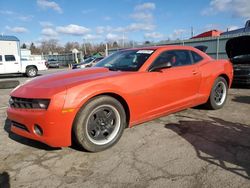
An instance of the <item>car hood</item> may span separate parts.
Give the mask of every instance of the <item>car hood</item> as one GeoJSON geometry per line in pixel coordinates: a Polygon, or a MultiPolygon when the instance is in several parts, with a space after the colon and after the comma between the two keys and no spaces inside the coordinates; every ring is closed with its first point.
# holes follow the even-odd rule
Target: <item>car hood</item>
{"type": "Polygon", "coordinates": [[[81,84],[92,81],[97,80],[102,78],[106,78],[122,74],[126,74],[125,72],[115,71],[110,71],[106,68],[88,68],[86,69],[72,70],[56,73],[35,78],[20,86],[12,91],[11,96],[27,98],[49,98],[53,95],[60,92],[64,92],[67,88],[72,87],[75,85],[81,84]]]}
{"type": "Polygon", "coordinates": [[[250,50],[249,46],[250,42],[250,36],[239,36],[241,37],[237,37],[229,39],[226,44],[226,52],[228,56],[230,59],[236,57],[236,56],[240,56],[249,55],[250,54],[250,50]]]}

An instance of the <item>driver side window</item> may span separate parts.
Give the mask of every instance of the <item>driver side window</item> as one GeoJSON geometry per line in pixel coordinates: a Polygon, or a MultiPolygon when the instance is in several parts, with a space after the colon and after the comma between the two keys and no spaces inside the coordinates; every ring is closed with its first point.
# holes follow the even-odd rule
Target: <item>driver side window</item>
{"type": "Polygon", "coordinates": [[[174,58],[170,52],[171,51],[167,51],[162,53],[161,53],[151,65],[151,68],[150,69],[153,67],[163,64],[171,63],[172,66],[171,60],[172,62],[174,59],[174,58]]]}
{"type": "Polygon", "coordinates": [[[168,51],[161,53],[158,57],[154,62],[153,65],[155,65],[165,63],[171,63],[172,68],[173,67],[180,66],[190,65],[192,64],[192,60],[190,54],[188,50],[171,50],[169,51],[168,51]]]}

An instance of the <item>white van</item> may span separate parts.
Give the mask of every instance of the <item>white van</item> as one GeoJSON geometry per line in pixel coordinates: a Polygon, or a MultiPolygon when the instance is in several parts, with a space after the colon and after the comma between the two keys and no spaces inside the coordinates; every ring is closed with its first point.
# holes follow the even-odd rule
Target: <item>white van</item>
{"type": "Polygon", "coordinates": [[[26,75],[29,77],[33,77],[37,75],[38,71],[43,70],[47,70],[46,61],[44,60],[33,60],[21,61],[20,52],[20,42],[18,38],[14,36],[6,36],[0,35],[0,74],[1,74],[21,73],[26,75]]]}

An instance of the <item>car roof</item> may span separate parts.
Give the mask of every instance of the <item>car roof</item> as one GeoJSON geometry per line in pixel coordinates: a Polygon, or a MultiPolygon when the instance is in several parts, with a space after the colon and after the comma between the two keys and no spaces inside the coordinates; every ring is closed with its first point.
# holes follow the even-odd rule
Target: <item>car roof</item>
{"type": "Polygon", "coordinates": [[[173,45],[163,45],[161,46],[156,46],[140,47],[132,48],[124,49],[124,51],[133,49],[136,50],[150,50],[165,49],[170,49],[168,50],[173,49],[182,49],[191,50],[195,49],[194,47],[190,46],[173,45]]]}
{"type": "Polygon", "coordinates": [[[160,46],[150,46],[146,47],[128,48],[120,51],[133,50],[190,50],[195,52],[202,56],[204,58],[213,59],[210,56],[198,49],[194,47],[190,46],[174,45],[164,45],[160,46]]]}

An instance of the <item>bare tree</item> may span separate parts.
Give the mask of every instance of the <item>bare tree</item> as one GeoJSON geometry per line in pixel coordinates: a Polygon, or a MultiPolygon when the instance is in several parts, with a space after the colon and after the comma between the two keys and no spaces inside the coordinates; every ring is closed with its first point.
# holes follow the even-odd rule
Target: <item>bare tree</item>
{"type": "Polygon", "coordinates": [[[30,49],[32,55],[33,54],[41,54],[41,49],[36,47],[34,43],[32,42],[29,49],[30,49]]]}
{"type": "Polygon", "coordinates": [[[114,41],[112,45],[113,48],[118,48],[119,46],[117,42],[118,41],[114,41]]]}
{"type": "Polygon", "coordinates": [[[40,48],[41,48],[41,52],[43,52],[45,54],[54,53],[59,51],[60,49],[60,47],[57,40],[53,39],[50,40],[42,41],[40,48]]]}
{"type": "Polygon", "coordinates": [[[64,51],[66,52],[70,52],[74,49],[80,50],[80,44],[77,42],[67,42],[64,47],[64,51]]]}

